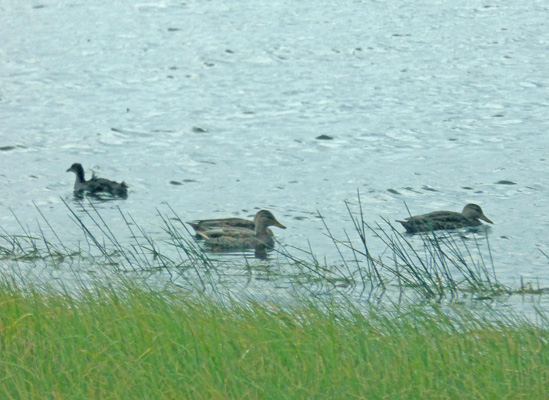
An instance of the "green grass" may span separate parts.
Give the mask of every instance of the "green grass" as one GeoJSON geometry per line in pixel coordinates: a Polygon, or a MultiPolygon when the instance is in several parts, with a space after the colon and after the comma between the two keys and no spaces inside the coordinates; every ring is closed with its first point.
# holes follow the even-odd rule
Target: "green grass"
{"type": "Polygon", "coordinates": [[[458,236],[430,233],[416,238],[401,234],[390,225],[370,227],[364,221],[359,198],[359,215],[351,213],[353,231],[341,240],[326,229],[342,259],[330,264],[308,251],[279,245],[272,256],[277,261],[225,261],[204,251],[174,211],[159,215],[164,236],[155,240],[130,217],[120,211],[131,239],[120,242],[92,203],[81,214],[68,209],[82,233],[77,243],[64,244],[42,213],[37,234],[20,221],[21,234],[0,231],[0,399],[295,399],[532,399],[549,398],[548,316],[540,312],[535,324],[507,311],[505,315],[483,307],[484,300],[527,293],[543,295],[547,291],[523,281],[515,291],[498,282],[488,240],[474,235],[467,240],[458,236]],[[280,293],[285,302],[261,301],[246,289],[247,281],[262,276],[274,282],[266,286],[269,292],[280,293]],[[67,271],[70,282],[43,284],[34,271],[67,271]],[[367,245],[370,239],[383,242],[387,255],[374,258],[367,245]],[[412,293],[416,306],[389,305],[391,300],[412,293]],[[82,266],[106,278],[95,279],[83,272],[82,266]],[[277,281],[292,289],[275,291],[277,281]],[[465,303],[456,300],[465,298],[482,299],[465,303]],[[383,297],[384,306],[375,305],[383,297]],[[289,293],[301,293],[291,299],[289,293]]]}
{"type": "MultiPolygon", "coordinates": [[[[334,399],[549,399],[549,332],[517,317],[485,316],[458,308],[382,308],[373,306],[361,311],[349,304],[324,303],[297,300],[289,306],[237,301],[223,305],[216,301],[182,292],[154,291],[127,280],[115,288],[98,284],[75,295],[48,288],[19,287],[5,278],[0,288],[0,399],[334,399]]],[[[547,325],[547,320],[540,314],[540,325],[547,325]]]]}

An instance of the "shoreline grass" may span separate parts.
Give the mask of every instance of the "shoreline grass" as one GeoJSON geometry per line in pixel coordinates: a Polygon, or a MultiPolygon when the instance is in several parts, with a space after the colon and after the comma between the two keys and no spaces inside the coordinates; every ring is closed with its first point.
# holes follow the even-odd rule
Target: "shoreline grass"
{"type": "Polygon", "coordinates": [[[24,289],[5,280],[0,285],[0,398],[105,399],[151,398],[160,399],[186,398],[199,399],[315,398],[368,399],[449,399],[508,398],[537,399],[549,397],[549,332],[539,326],[547,326],[547,316],[540,313],[538,326],[519,317],[485,316],[458,308],[424,307],[384,307],[368,305],[363,311],[348,303],[328,303],[301,299],[288,306],[241,300],[223,304],[211,298],[194,296],[178,291],[154,291],[128,279],[116,288],[98,283],[92,288],[83,288],[78,297],[46,287],[24,289]]]}
{"type": "Polygon", "coordinates": [[[360,243],[356,247],[348,234],[340,241],[325,226],[341,257],[340,265],[329,265],[309,251],[278,246],[275,252],[278,263],[228,265],[204,252],[175,213],[169,216],[159,213],[165,238],[159,244],[129,216],[120,212],[132,240],[121,243],[92,203],[78,214],[68,206],[73,220],[82,230],[83,238],[76,249],[63,243],[39,209],[47,228],[35,234],[21,223],[22,235],[0,233],[0,345],[0,398],[105,399],[147,398],[238,399],[275,398],[408,399],[549,398],[549,317],[538,310],[535,323],[508,310],[502,315],[482,302],[472,310],[456,301],[460,296],[491,300],[502,294],[545,294],[546,289],[534,289],[521,280],[520,288],[514,291],[498,282],[490,254],[484,258],[481,243],[474,241],[472,250],[466,242],[430,233],[417,242],[391,228],[371,227],[364,222],[361,208],[357,217],[349,210],[360,243]],[[282,301],[262,300],[247,290],[246,282],[262,273],[291,287],[282,301]],[[27,273],[33,270],[65,270],[74,275],[74,283],[32,280],[27,273]],[[370,233],[386,245],[391,263],[371,255],[366,241],[370,233]],[[418,295],[420,302],[391,304],[388,288],[398,293],[418,295]],[[104,279],[80,273],[82,265],[97,267],[104,279]],[[147,279],[155,274],[163,274],[171,285],[147,279]]]}

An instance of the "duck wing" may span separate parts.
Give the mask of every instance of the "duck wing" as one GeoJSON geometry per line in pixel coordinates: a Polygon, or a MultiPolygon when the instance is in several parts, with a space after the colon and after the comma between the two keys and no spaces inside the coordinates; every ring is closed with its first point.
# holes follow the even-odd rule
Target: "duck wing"
{"type": "Polygon", "coordinates": [[[221,219],[217,219],[199,220],[192,222],[187,222],[196,232],[210,230],[214,228],[241,228],[248,229],[253,231],[255,229],[255,225],[253,221],[243,219],[239,218],[225,218],[221,219]]]}
{"type": "Polygon", "coordinates": [[[126,197],[128,187],[125,182],[119,183],[103,178],[99,178],[94,176],[86,183],[86,189],[91,193],[96,193],[103,192],[111,194],[117,196],[126,197]]]}
{"type": "Polygon", "coordinates": [[[460,213],[448,211],[438,211],[430,213],[411,217],[407,217],[405,221],[397,221],[402,224],[409,233],[422,232],[427,232],[433,230],[454,229],[466,226],[473,226],[478,224],[478,220],[470,220],[466,218],[460,213]]]}
{"type": "Polygon", "coordinates": [[[272,231],[268,230],[258,237],[254,231],[246,228],[228,227],[214,227],[212,228],[201,231],[197,231],[198,235],[205,239],[207,245],[228,248],[253,248],[260,245],[272,247],[274,243],[272,231]]]}

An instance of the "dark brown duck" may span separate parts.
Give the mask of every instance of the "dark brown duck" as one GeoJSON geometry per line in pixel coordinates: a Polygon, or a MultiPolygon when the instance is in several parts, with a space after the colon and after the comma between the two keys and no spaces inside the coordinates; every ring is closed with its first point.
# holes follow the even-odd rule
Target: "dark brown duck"
{"type": "Polygon", "coordinates": [[[90,180],[86,181],[82,165],[78,163],[74,163],[66,172],[74,172],[76,176],[74,187],[74,190],[80,192],[85,192],[93,194],[106,193],[120,197],[127,197],[127,191],[128,187],[125,182],[119,183],[103,178],[96,177],[93,173],[90,180]]]}
{"type": "Polygon", "coordinates": [[[480,206],[473,204],[467,204],[461,213],[449,211],[438,211],[411,217],[404,219],[406,221],[396,220],[403,225],[408,233],[427,232],[437,230],[446,230],[478,226],[482,225],[480,219],[491,224],[494,223],[485,216],[480,206]]]}

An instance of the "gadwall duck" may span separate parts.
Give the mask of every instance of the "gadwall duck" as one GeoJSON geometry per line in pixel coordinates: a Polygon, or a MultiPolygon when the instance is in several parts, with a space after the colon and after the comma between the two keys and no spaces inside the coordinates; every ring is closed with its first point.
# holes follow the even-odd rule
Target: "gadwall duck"
{"type": "Polygon", "coordinates": [[[409,217],[404,221],[396,220],[401,223],[408,233],[425,232],[429,231],[455,229],[465,227],[472,227],[482,225],[479,219],[492,224],[493,222],[485,216],[480,206],[473,204],[467,204],[461,213],[449,211],[438,211],[416,216],[409,217]]]}
{"type": "Polygon", "coordinates": [[[225,248],[252,248],[260,246],[270,247],[274,247],[274,236],[269,227],[274,226],[284,229],[287,228],[275,219],[273,214],[270,211],[264,210],[257,212],[254,218],[254,230],[244,227],[226,226],[207,226],[202,230],[197,230],[197,234],[205,239],[206,244],[216,247],[225,248]]]}
{"type": "Polygon", "coordinates": [[[75,180],[74,190],[78,192],[86,192],[94,194],[101,193],[108,193],[114,196],[123,197],[127,197],[127,191],[128,187],[125,182],[119,183],[106,179],[97,177],[93,173],[90,180],[86,181],[82,165],[78,163],[74,163],[66,172],[74,172],[76,176],[76,182],[75,180]]]}

